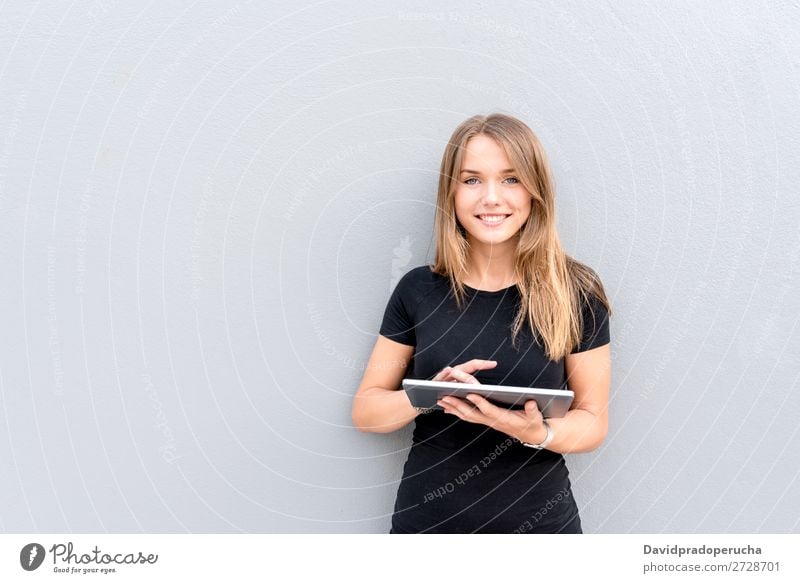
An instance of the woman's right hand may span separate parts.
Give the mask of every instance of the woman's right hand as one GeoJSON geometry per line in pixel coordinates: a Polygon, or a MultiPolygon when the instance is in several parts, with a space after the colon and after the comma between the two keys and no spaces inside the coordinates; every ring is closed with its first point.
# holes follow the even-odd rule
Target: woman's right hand
{"type": "Polygon", "coordinates": [[[458,382],[474,384],[482,384],[471,374],[479,370],[490,369],[496,367],[498,361],[475,359],[450,367],[446,367],[431,380],[438,381],[458,382]]]}

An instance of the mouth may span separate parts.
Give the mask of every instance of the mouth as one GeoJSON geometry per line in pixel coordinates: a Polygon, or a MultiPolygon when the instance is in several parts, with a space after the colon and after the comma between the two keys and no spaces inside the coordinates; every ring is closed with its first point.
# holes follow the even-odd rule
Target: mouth
{"type": "Polygon", "coordinates": [[[481,214],[474,217],[478,218],[485,226],[491,227],[495,227],[504,223],[506,219],[511,215],[509,214],[481,214]]]}

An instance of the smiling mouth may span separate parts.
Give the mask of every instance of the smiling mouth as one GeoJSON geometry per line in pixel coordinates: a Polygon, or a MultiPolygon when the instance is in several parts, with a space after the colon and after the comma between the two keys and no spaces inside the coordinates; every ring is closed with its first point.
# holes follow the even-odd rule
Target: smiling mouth
{"type": "Polygon", "coordinates": [[[507,214],[482,214],[480,215],[475,215],[482,223],[488,226],[495,226],[501,224],[511,215],[507,214]]]}

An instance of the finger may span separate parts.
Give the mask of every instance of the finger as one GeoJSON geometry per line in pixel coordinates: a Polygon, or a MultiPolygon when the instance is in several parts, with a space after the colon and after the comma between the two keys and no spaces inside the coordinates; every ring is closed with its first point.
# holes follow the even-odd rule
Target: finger
{"type": "Polygon", "coordinates": [[[474,384],[480,384],[478,380],[473,376],[464,371],[457,368],[453,368],[450,373],[458,382],[474,384]]]}
{"type": "Polygon", "coordinates": [[[482,424],[492,428],[495,424],[495,420],[490,418],[485,415],[472,403],[453,396],[447,396],[439,401],[445,412],[453,415],[466,422],[482,424]]]}
{"type": "Polygon", "coordinates": [[[526,415],[534,416],[541,415],[538,407],[538,403],[533,399],[529,399],[531,400],[526,401],[524,407],[526,415]]]}
{"type": "Polygon", "coordinates": [[[478,394],[470,393],[465,398],[478,408],[482,412],[488,415],[496,418],[507,411],[498,407],[493,404],[484,397],[478,394]]]}
{"type": "Polygon", "coordinates": [[[521,420],[517,420],[511,421],[509,418],[513,416],[511,411],[502,407],[498,407],[481,395],[470,393],[465,398],[475,406],[476,412],[480,414],[484,423],[491,427],[501,427],[522,421],[526,424],[530,422],[523,415],[521,420]]]}
{"type": "Polygon", "coordinates": [[[497,361],[491,360],[473,359],[465,363],[459,365],[457,366],[469,374],[475,371],[493,368],[497,365],[497,361]]]}
{"type": "Polygon", "coordinates": [[[442,408],[445,413],[451,414],[462,418],[458,409],[456,405],[456,398],[448,397],[443,397],[436,402],[442,407],[442,408]]]}
{"type": "Polygon", "coordinates": [[[443,407],[444,412],[448,414],[453,415],[462,420],[467,421],[460,411],[451,407],[443,407]]]}
{"type": "Polygon", "coordinates": [[[448,366],[441,370],[432,380],[437,381],[443,381],[450,377],[450,374],[453,368],[448,366]]]}
{"type": "Polygon", "coordinates": [[[452,395],[448,395],[441,398],[440,401],[447,407],[455,411],[462,413],[468,412],[476,408],[473,404],[459,397],[452,395]]]}

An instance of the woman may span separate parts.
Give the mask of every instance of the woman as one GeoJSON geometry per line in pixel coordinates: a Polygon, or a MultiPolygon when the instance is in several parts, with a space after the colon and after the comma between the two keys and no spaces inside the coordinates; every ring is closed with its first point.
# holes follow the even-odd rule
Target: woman
{"type": "Polygon", "coordinates": [[[399,281],[386,308],[379,335],[354,401],[352,415],[355,426],[363,431],[392,432],[415,420],[412,444],[396,498],[391,533],[582,533],[581,524],[562,453],[590,452],[599,446],[607,434],[607,410],[610,381],[609,303],[596,272],[564,254],[557,237],[553,180],[542,146],[527,124],[503,113],[470,117],[454,131],[442,159],[435,226],[437,247],[435,265],[413,268],[399,281]],[[432,411],[416,411],[400,386],[403,377],[559,389],[570,388],[576,395],[566,417],[544,420],[533,399],[521,410],[502,409],[477,395],[443,398],[432,411]]]}

